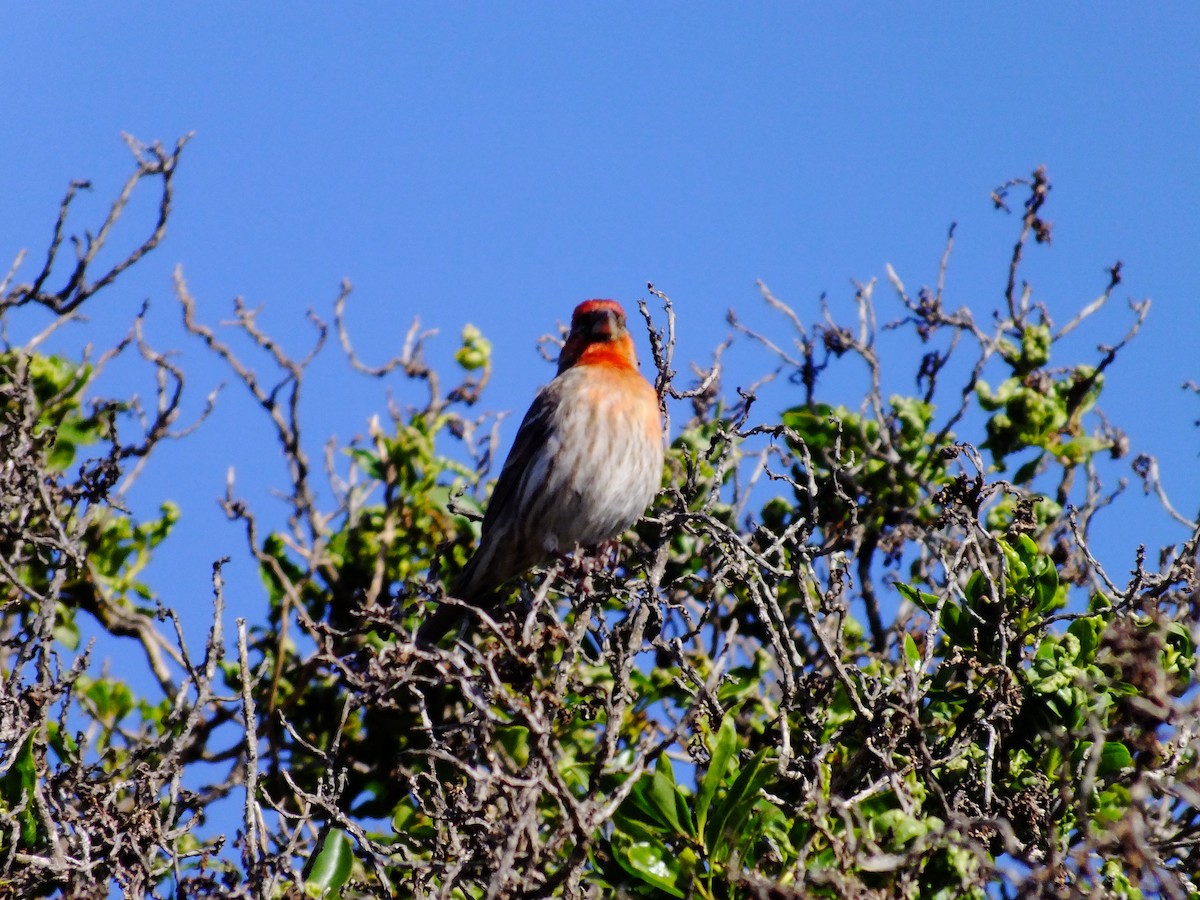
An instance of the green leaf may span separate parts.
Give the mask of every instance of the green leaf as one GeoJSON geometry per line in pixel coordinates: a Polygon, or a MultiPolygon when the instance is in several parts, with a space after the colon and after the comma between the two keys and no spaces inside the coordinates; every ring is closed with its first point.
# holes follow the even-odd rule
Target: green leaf
{"type": "Polygon", "coordinates": [[[1110,741],[1104,743],[1098,772],[1102,775],[1109,775],[1133,766],[1132,754],[1122,742],[1110,741]]]}
{"type": "MultiPolygon", "coordinates": [[[[977,605],[982,597],[987,593],[987,581],[982,571],[976,570],[970,575],[964,590],[968,601],[973,607],[977,605]]],[[[1005,547],[1004,541],[999,546],[1005,547]]]]}
{"type": "Polygon", "coordinates": [[[53,630],[53,637],[68,650],[75,651],[80,647],[80,631],[73,612],[61,603],[57,603],[57,614],[53,630]]]}
{"type": "Polygon", "coordinates": [[[393,814],[391,824],[393,832],[400,835],[406,834],[417,818],[417,811],[416,807],[407,802],[398,805],[393,814]]]}
{"type": "Polygon", "coordinates": [[[1079,642],[1080,650],[1077,658],[1082,662],[1090,662],[1094,657],[1094,652],[1099,642],[1099,636],[1104,626],[1099,616],[1090,616],[1073,621],[1068,628],[1068,633],[1075,636],[1079,642]]]}
{"type": "Polygon", "coordinates": [[[903,597],[926,612],[930,612],[935,609],[938,603],[938,596],[921,591],[909,585],[902,583],[897,583],[896,588],[903,597]]]}
{"type": "Polygon", "coordinates": [[[769,748],[764,748],[743,768],[710,822],[705,832],[705,842],[711,858],[716,861],[728,859],[735,846],[727,837],[736,838],[758,799],[762,788],[774,775],[774,770],[766,765],[769,748]]]}
{"type": "Polygon", "coordinates": [[[648,817],[645,813],[634,804],[625,803],[614,813],[612,821],[617,829],[632,838],[643,841],[657,841],[664,832],[666,827],[661,823],[648,817]]]}
{"type": "Polygon", "coordinates": [[[1032,566],[1033,562],[1042,556],[1035,541],[1028,534],[1020,533],[1017,539],[1017,547],[1023,560],[1027,566],[1032,566]]]}
{"type": "Polygon", "coordinates": [[[1102,825],[1110,825],[1121,820],[1126,816],[1131,800],[1130,791],[1123,784],[1112,784],[1099,793],[1097,799],[1095,817],[1096,821],[1102,825]]]}
{"type": "Polygon", "coordinates": [[[940,622],[941,627],[952,645],[965,647],[969,645],[970,634],[969,619],[964,625],[962,611],[955,602],[947,602],[943,607],[940,622]]]}
{"type": "MultiPolygon", "coordinates": [[[[931,823],[914,817],[899,809],[888,809],[873,818],[872,825],[877,833],[890,839],[887,844],[897,849],[901,848],[913,840],[926,834],[930,829],[931,823]]],[[[932,820],[936,825],[939,820],[932,820]]]]}
{"type": "Polygon", "coordinates": [[[386,473],[385,467],[375,452],[364,448],[350,448],[348,453],[361,470],[370,477],[376,480],[384,480],[386,473]]]}
{"type": "Polygon", "coordinates": [[[810,449],[816,451],[831,446],[837,438],[838,425],[835,419],[839,410],[824,404],[817,404],[811,407],[797,407],[783,413],[782,420],[787,427],[795,431],[810,449]]]}
{"type": "Polygon", "coordinates": [[[923,661],[922,655],[911,634],[905,633],[903,645],[905,657],[910,667],[915,671],[919,671],[923,661]]]}
{"type": "Polygon", "coordinates": [[[50,468],[63,472],[74,460],[76,449],[75,444],[65,437],[56,437],[53,448],[46,459],[50,468]]]}
{"type": "Polygon", "coordinates": [[[657,760],[655,773],[650,782],[646,798],[666,823],[671,825],[681,834],[689,833],[682,828],[678,806],[678,794],[670,761],[664,752],[657,760]]]}
{"type": "Polygon", "coordinates": [[[737,737],[732,714],[728,714],[723,718],[718,732],[713,738],[710,748],[710,763],[702,781],[696,798],[695,809],[698,830],[703,832],[708,816],[708,812],[711,802],[724,778],[729,762],[737,748],[737,737]]]}
{"type": "Polygon", "coordinates": [[[349,878],[353,863],[353,855],[350,841],[344,832],[338,829],[331,829],[325,836],[320,849],[305,880],[306,889],[316,889],[318,897],[340,896],[340,890],[349,878]]]}
{"type": "Polygon", "coordinates": [[[1012,478],[1013,483],[1019,485],[1026,484],[1035,477],[1045,455],[1044,452],[1038,454],[1036,457],[1020,466],[1012,478]]]}
{"type": "Polygon", "coordinates": [[[1057,570],[1049,558],[1040,555],[1032,568],[1037,571],[1034,585],[1035,597],[1035,608],[1037,612],[1044,613],[1054,608],[1057,604],[1059,589],[1059,582],[1057,570]]]}
{"type": "Polygon", "coordinates": [[[61,728],[58,722],[51,721],[47,723],[47,744],[58,756],[61,762],[69,763],[77,756],[79,749],[77,743],[68,731],[61,728]]]}
{"type": "Polygon", "coordinates": [[[518,766],[523,767],[528,763],[530,750],[529,728],[523,726],[514,725],[500,728],[497,732],[497,737],[512,761],[518,766]]]}
{"type": "Polygon", "coordinates": [[[8,810],[12,810],[25,805],[17,816],[20,826],[19,836],[20,844],[28,848],[35,847],[38,837],[38,819],[33,798],[36,784],[36,760],[34,752],[34,732],[30,731],[0,784],[0,793],[8,810]]]}
{"type": "MultiPolygon", "coordinates": [[[[1096,771],[1099,776],[1108,776],[1119,772],[1133,765],[1131,753],[1123,743],[1115,741],[1108,741],[1103,744],[1100,751],[1100,758],[1096,771]]],[[[1078,768],[1084,764],[1084,758],[1094,745],[1092,741],[1080,741],[1072,754],[1072,765],[1078,768]]]]}
{"type": "Polygon", "coordinates": [[[686,894],[677,886],[682,873],[679,859],[661,843],[648,841],[627,842],[616,836],[613,847],[616,860],[627,872],[647,884],[673,897],[683,898],[686,894]]]}
{"type": "Polygon", "coordinates": [[[1168,642],[1176,646],[1179,653],[1190,656],[1195,652],[1195,647],[1190,629],[1181,622],[1173,622],[1168,626],[1166,638],[1168,642]]]}
{"type": "Polygon", "coordinates": [[[1181,688],[1190,685],[1195,664],[1195,647],[1189,628],[1180,622],[1173,622],[1166,628],[1164,647],[1160,657],[1160,663],[1164,671],[1171,673],[1181,682],[1181,688]]]}

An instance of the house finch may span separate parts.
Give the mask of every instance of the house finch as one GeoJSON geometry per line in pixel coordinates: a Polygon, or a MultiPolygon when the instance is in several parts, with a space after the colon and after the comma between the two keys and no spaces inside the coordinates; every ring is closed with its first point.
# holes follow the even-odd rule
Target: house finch
{"type": "MultiPolygon", "coordinates": [[[[516,576],[578,547],[590,547],[613,539],[634,523],[647,507],[660,484],[663,461],[663,438],[657,394],[639,371],[623,308],[613,300],[589,300],[579,305],[573,313],[570,333],[560,354],[557,377],[539,391],[520,426],[483,518],[481,542],[449,594],[484,611],[495,608],[502,598],[497,589],[516,576]]],[[[462,621],[465,609],[445,603],[418,629],[417,642],[431,646],[462,621]]]]}

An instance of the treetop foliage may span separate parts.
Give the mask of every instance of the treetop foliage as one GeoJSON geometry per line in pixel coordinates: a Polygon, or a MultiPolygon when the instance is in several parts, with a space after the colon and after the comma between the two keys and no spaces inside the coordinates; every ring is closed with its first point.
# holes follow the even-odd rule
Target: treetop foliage
{"type": "Polygon", "coordinates": [[[675,308],[653,285],[641,305],[671,438],[660,495],[610,559],[578,554],[513,585],[511,604],[444,649],[418,648],[412,633],[474,547],[498,436],[485,404],[492,346],[468,324],[448,375],[425,360],[432,334],[413,322],[394,358],[376,366],[359,358],[344,319],[347,284],[300,355],[266,332],[240,299],[228,324],[208,324],[179,270],[173,291],[188,334],[223,362],[269,423],[284,464],[283,517],[255,509],[231,477],[221,503],[262,577],[261,607],[229,623],[220,560],[213,560],[211,627],[202,646],[191,640],[144,571],[180,517],[169,496],[151,518],[127,510],[126,492],[159,447],[206,425],[179,421],[187,373],[143,336],[144,306],[123,340],[94,358],[48,354],[43,345],[165,237],[184,141],[171,150],[129,142],[136,166],[98,230],[68,238],[76,181],[62,199],[43,266],[26,282],[22,255],[0,285],[0,315],[7,324],[41,307],[52,322],[30,341],[0,345],[0,625],[0,892],[13,896],[359,897],[675,897],[679,898],[1193,896],[1200,890],[1200,695],[1195,688],[1200,527],[1166,498],[1152,456],[1136,456],[1131,468],[1181,527],[1182,542],[1150,554],[1130,536],[1130,576],[1113,578],[1088,544],[1092,526],[1119,490],[1101,479],[1127,463],[1130,440],[1099,411],[1109,369],[1150,312],[1148,302],[1132,303],[1128,332],[1077,360],[1060,343],[1109,302],[1122,280],[1117,262],[1094,300],[1060,325],[1021,277],[1025,254],[1051,239],[1046,171],[1002,185],[991,198],[1017,231],[996,309],[967,309],[944,288],[955,237],[951,227],[933,286],[912,291],[890,267],[886,300],[873,282],[857,286],[849,321],[824,305],[815,323],[762,287],[775,326],[763,334],[729,314],[735,337],[762,348],[760,381],[730,386],[720,349],[683,379],[675,369],[675,308]],[[313,444],[302,402],[312,362],[331,336],[363,378],[402,380],[408,394],[346,446],[313,444]],[[151,190],[160,198],[146,237],[102,273],[96,261],[133,192],[151,190]],[[135,355],[155,376],[155,397],[100,397],[96,377],[120,354],[135,355]],[[145,659],[149,679],[97,668],[87,635],[103,630],[145,659]],[[866,395],[852,408],[826,387],[851,367],[867,373],[866,395]],[[879,346],[884,329],[908,335],[920,356],[893,360],[879,346]],[[760,399],[785,381],[786,409],[760,399]],[[911,393],[886,392],[910,376],[911,393]]]}

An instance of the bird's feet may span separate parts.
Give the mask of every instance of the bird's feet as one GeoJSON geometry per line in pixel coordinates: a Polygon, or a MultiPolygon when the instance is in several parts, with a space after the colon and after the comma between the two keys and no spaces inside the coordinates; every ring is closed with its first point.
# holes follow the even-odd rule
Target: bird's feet
{"type": "Polygon", "coordinates": [[[620,551],[620,543],[617,538],[592,547],[576,547],[572,554],[563,554],[563,577],[575,582],[579,594],[585,594],[591,591],[593,574],[610,571],[615,568],[619,561],[620,551]]]}

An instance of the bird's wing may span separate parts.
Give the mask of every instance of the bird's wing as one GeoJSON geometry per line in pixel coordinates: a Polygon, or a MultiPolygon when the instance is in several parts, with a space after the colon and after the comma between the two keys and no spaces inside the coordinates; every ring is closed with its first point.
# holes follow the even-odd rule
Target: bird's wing
{"type": "Polygon", "coordinates": [[[522,421],[491,496],[481,527],[482,536],[486,536],[490,529],[502,515],[518,518],[527,511],[514,508],[524,492],[523,484],[537,465],[537,457],[544,452],[557,427],[553,414],[558,402],[552,396],[552,386],[547,386],[538,393],[522,421]]]}
{"type": "MultiPolygon", "coordinates": [[[[539,393],[523,419],[485,511],[479,544],[451,589],[451,594],[461,600],[491,608],[494,598],[484,600],[508,579],[537,563],[536,550],[521,538],[529,518],[529,510],[520,507],[528,502],[527,482],[535,469],[544,469],[547,444],[552,441],[557,426],[553,414],[556,401],[552,399],[551,387],[546,387],[539,393]]],[[[422,633],[433,633],[432,625],[422,633]]],[[[444,613],[443,618],[451,617],[451,613],[444,613]]],[[[546,476],[543,470],[536,478],[546,476]]]]}

